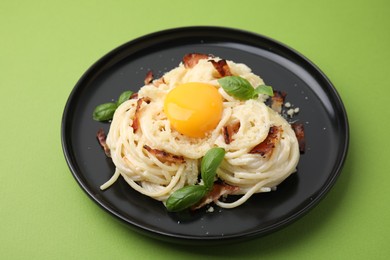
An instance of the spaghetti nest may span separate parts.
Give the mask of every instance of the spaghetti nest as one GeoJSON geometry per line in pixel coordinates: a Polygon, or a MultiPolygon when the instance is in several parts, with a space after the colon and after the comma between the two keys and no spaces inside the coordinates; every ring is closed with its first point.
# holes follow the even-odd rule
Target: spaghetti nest
{"type": "MultiPolygon", "coordinates": [[[[299,150],[297,138],[289,123],[279,114],[265,104],[266,95],[259,95],[258,98],[244,101],[236,99],[228,94],[220,87],[218,80],[221,76],[221,72],[210,60],[218,62],[220,58],[208,57],[196,61],[195,65],[189,66],[184,62],[161,78],[148,83],[139,90],[137,98],[127,100],[118,107],[114,115],[107,138],[107,142],[112,160],[116,167],[115,175],[101,187],[107,189],[120,175],[134,189],[143,194],[164,203],[173,192],[185,186],[197,184],[199,180],[199,169],[201,160],[207,151],[214,147],[222,147],[226,153],[221,165],[217,170],[217,177],[221,183],[237,187],[232,194],[240,195],[236,201],[227,203],[220,199],[215,201],[220,207],[229,208],[237,207],[250,198],[253,194],[270,191],[295,171],[299,158],[299,150]],[[216,87],[223,98],[223,112],[218,125],[203,138],[195,138],[186,136],[173,129],[163,109],[165,96],[179,84],[188,82],[201,82],[210,84],[216,87]]],[[[239,76],[247,80],[254,86],[264,83],[262,79],[256,75],[245,65],[226,61],[230,74],[239,76]]]]}

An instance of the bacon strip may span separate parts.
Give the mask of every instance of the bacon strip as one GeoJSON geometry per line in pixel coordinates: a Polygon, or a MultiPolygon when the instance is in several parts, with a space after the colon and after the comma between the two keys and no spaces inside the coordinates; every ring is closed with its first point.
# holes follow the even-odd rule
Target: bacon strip
{"type": "Polygon", "coordinates": [[[222,128],[224,140],[226,144],[230,144],[233,140],[232,136],[236,133],[237,133],[240,127],[240,121],[237,121],[237,122],[230,124],[227,125],[222,128]]]}
{"type": "Polygon", "coordinates": [[[104,150],[105,153],[107,157],[110,157],[110,150],[106,142],[106,135],[103,129],[101,129],[103,128],[99,129],[96,136],[99,142],[99,143],[104,150]]]}
{"type": "Polygon", "coordinates": [[[233,194],[239,190],[239,187],[235,186],[228,185],[224,183],[214,183],[212,190],[195,205],[191,208],[191,210],[195,210],[201,208],[206,205],[212,202],[216,202],[222,196],[226,195],[233,194]]]}
{"type": "Polygon", "coordinates": [[[162,77],[153,81],[153,85],[157,87],[162,84],[166,84],[164,77],[162,77]]]}
{"type": "Polygon", "coordinates": [[[186,54],[183,58],[183,63],[185,68],[190,69],[188,68],[192,68],[200,61],[198,60],[204,59],[208,59],[210,56],[206,54],[194,53],[188,53],[190,54],[186,54]]]}
{"type": "MultiPolygon", "coordinates": [[[[132,126],[134,134],[138,129],[139,127],[139,122],[140,110],[142,103],[142,102],[146,102],[148,105],[150,102],[150,98],[146,97],[142,97],[144,98],[140,98],[137,100],[137,104],[134,116],[132,126]]],[[[138,93],[137,96],[138,98],[138,93]]]]}
{"type": "Polygon", "coordinates": [[[185,161],[183,156],[174,155],[164,151],[156,149],[153,149],[146,145],[144,145],[143,148],[153,155],[160,161],[164,163],[173,163],[175,164],[180,163],[184,163],[185,161]]]}
{"type": "Polygon", "coordinates": [[[291,124],[291,126],[294,131],[298,141],[300,153],[304,153],[305,151],[306,144],[304,130],[304,125],[301,123],[295,123],[291,124]]]}
{"type": "Polygon", "coordinates": [[[282,129],[281,126],[273,126],[271,127],[270,127],[268,135],[264,141],[254,147],[249,153],[254,154],[259,154],[264,157],[269,156],[271,155],[275,146],[275,145],[279,140],[281,136],[282,129]]]}
{"type": "Polygon", "coordinates": [[[136,92],[132,93],[132,94],[129,99],[138,99],[138,94],[139,93],[136,92]]]}
{"type": "Polygon", "coordinates": [[[282,106],[285,100],[285,98],[287,95],[287,93],[279,91],[274,91],[274,96],[272,96],[272,100],[271,107],[272,109],[280,114],[282,111],[282,106]]]}
{"type": "Polygon", "coordinates": [[[220,60],[217,62],[213,60],[210,60],[210,61],[213,65],[216,70],[217,70],[221,77],[230,76],[232,76],[232,74],[228,65],[226,61],[227,60],[220,60]]]}
{"type": "Polygon", "coordinates": [[[153,80],[153,73],[150,69],[150,71],[148,71],[144,80],[144,84],[146,85],[150,84],[153,80]]]}
{"type": "Polygon", "coordinates": [[[137,100],[137,104],[134,116],[132,126],[134,134],[138,129],[139,127],[139,118],[140,108],[142,104],[143,100],[142,98],[141,98],[137,100]]]}

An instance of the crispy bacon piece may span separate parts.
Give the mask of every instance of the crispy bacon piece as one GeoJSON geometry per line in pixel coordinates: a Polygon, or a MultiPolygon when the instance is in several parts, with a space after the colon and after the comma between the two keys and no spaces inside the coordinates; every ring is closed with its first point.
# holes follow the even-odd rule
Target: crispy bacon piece
{"type": "Polygon", "coordinates": [[[134,116],[132,126],[134,134],[138,129],[139,127],[139,118],[140,108],[142,104],[143,100],[142,98],[141,98],[137,100],[137,104],[134,116]]]}
{"type": "Polygon", "coordinates": [[[212,202],[216,202],[222,196],[226,195],[233,194],[239,190],[239,187],[235,186],[233,186],[223,183],[214,183],[212,190],[195,205],[191,208],[191,210],[195,210],[201,208],[206,205],[212,202]]]}
{"type": "Polygon", "coordinates": [[[99,143],[104,150],[104,151],[106,155],[106,156],[110,157],[110,150],[106,142],[106,135],[103,129],[99,129],[97,133],[97,136],[96,136],[99,142],[99,143]]]}
{"type": "Polygon", "coordinates": [[[188,54],[187,54],[183,57],[183,61],[184,67],[188,69],[188,68],[192,68],[202,59],[206,59],[210,57],[210,56],[206,54],[196,53],[190,53],[188,54]]]}
{"type": "Polygon", "coordinates": [[[183,156],[174,155],[167,152],[161,150],[155,149],[150,148],[148,145],[144,145],[143,148],[153,155],[160,161],[164,163],[173,163],[175,164],[180,163],[184,163],[185,161],[183,156]]]}
{"type": "Polygon", "coordinates": [[[230,144],[233,140],[232,136],[236,133],[237,133],[240,127],[240,121],[236,121],[238,122],[232,123],[227,125],[222,128],[224,140],[226,144],[230,144]]]}
{"type": "Polygon", "coordinates": [[[129,99],[138,99],[138,94],[139,93],[136,92],[132,93],[132,94],[129,99]]]}
{"type": "Polygon", "coordinates": [[[148,71],[144,80],[144,84],[146,85],[150,84],[153,80],[153,73],[150,69],[150,71],[148,71]]]}
{"type": "Polygon", "coordinates": [[[164,77],[162,77],[153,81],[153,85],[157,87],[162,84],[166,84],[164,77]]]}
{"type": "Polygon", "coordinates": [[[218,61],[210,60],[210,61],[213,65],[216,70],[217,70],[221,77],[230,76],[232,76],[232,74],[228,65],[226,61],[222,59],[217,62],[218,61]]]}
{"type": "Polygon", "coordinates": [[[294,131],[298,141],[300,153],[304,153],[305,152],[305,148],[306,144],[304,130],[304,125],[301,123],[294,123],[290,125],[294,131]]]}
{"type": "Polygon", "coordinates": [[[275,111],[279,113],[280,114],[282,110],[282,106],[285,100],[287,93],[279,91],[274,91],[274,96],[272,96],[271,108],[275,111]]]}
{"type": "MultiPolygon", "coordinates": [[[[150,98],[146,97],[142,97],[144,98],[140,98],[137,100],[137,104],[134,116],[132,126],[134,134],[138,129],[139,127],[139,122],[140,110],[142,103],[142,102],[146,102],[148,105],[150,102],[150,98]]],[[[138,98],[138,93],[137,96],[138,98]]]]}
{"type": "Polygon", "coordinates": [[[269,156],[271,155],[275,146],[275,145],[279,140],[281,136],[282,129],[281,126],[273,126],[271,127],[270,127],[268,135],[264,141],[254,147],[249,153],[254,154],[259,154],[264,157],[269,156]]]}

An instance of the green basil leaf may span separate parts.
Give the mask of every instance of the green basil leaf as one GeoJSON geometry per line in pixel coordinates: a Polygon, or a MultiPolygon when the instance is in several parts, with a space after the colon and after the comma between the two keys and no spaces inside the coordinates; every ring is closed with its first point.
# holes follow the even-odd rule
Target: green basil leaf
{"type": "Polygon", "coordinates": [[[248,80],[245,79],[237,76],[229,76],[219,79],[218,81],[220,85],[225,91],[225,92],[234,97],[240,100],[246,100],[251,99],[254,95],[254,89],[248,80]]]}
{"type": "Polygon", "coordinates": [[[206,195],[207,191],[206,187],[202,185],[189,185],[191,186],[186,186],[176,191],[171,194],[166,202],[166,206],[168,211],[175,212],[181,211],[190,207],[194,205],[198,202],[206,195]]]}
{"type": "Polygon", "coordinates": [[[256,93],[254,94],[265,94],[269,96],[273,96],[274,95],[273,92],[273,88],[270,86],[265,85],[261,85],[257,87],[254,92],[256,93]]]}
{"type": "Polygon", "coordinates": [[[121,94],[118,99],[117,105],[119,106],[120,105],[124,102],[130,99],[130,98],[133,93],[133,91],[129,91],[131,90],[127,91],[126,91],[121,94]]]}
{"type": "Polygon", "coordinates": [[[110,103],[105,103],[97,106],[93,112],[93,119],[97,121],[106,121],[112,119],[113,116],[115,111],[117,108],[117,104],[113,102],[108,102],[110,103]]]}
{"type": "Polygon", "coordinates": [[[225,154],[225,150],[222,148],[217,147],[209,150],[202,159],[201,164],[201,176],[204,184],[207,189],[210,190],[212,188],[217,169],[221,163],[223,159],[225,154]]]}

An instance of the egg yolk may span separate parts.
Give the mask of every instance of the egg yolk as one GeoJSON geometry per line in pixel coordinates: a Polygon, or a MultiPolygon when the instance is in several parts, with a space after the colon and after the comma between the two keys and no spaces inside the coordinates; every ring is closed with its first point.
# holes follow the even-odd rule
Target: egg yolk
{"type": "Polygon", "coordinates": [[[215,129],[221,119],[223,108],[222,97],[215,86],[204,83],[191,82],[179,85],[170,91],[167,95],[164,102],[164,111],[167,116],[172,128],[184,135],[191,137],[203,137],[211,130],[215,129]]]}

